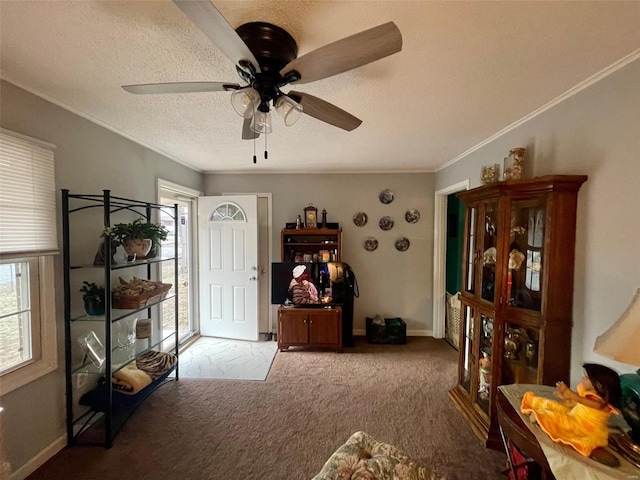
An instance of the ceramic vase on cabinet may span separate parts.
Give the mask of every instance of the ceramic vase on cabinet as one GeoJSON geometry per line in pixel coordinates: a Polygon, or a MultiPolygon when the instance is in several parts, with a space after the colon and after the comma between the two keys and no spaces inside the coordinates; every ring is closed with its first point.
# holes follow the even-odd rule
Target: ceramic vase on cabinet
{"type": "Polygon", "coordinates": [[[504,159],[504,166],[503,170],[504,180],[518,180],[522,179],[522,174],[524,159],[524,154],[526,149],[521,147],[510,149],[509,156],[504,159]]]}

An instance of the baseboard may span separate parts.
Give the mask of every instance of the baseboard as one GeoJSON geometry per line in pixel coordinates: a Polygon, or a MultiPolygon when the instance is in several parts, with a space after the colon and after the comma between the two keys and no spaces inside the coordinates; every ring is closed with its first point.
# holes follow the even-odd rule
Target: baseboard
{"type": "MultiPolygon", "coordinates": [[[[433,331],[431,330],[408,330],[406,334],[406,335],[410,337],[411,336],[433,336],[433,331]]],[[[366,336],[366,330],[364,329],[354,329],[353,334],[355,336],[366,336]]]]}
{"type": "Polygon", "coordinates": [[[66,434],[57,439],[39,453],[16,471],[10,474],[9,480],[24,480],[66,446],[67,442],[66,434]]]}
{"type": "Polygon", "coordinates": [[[407,330],[407,335],[408,337],[413,336],[418,336],[433,337],[433,331],[431,330],[407,330]]]}

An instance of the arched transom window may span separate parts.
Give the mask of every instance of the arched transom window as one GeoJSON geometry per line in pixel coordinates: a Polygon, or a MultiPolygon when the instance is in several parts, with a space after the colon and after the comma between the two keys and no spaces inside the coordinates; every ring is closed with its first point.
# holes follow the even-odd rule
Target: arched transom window
{"type": "Polygon", "coordinates": [[[225,202],[216,207],[211,214],[208,221],[215,222],[227,222],[231,221],[236,222],[246,222],[246,216],[242,208],[236,204],[229,202],[225,202]]]}

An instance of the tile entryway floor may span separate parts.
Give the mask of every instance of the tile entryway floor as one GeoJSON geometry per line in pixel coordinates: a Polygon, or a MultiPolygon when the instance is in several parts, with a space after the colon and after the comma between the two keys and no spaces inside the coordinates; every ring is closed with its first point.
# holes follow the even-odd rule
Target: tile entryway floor
{"type": "Polygon", "coordinates": [[[201,337],[180,354],[179,373],[181,378],[202,378],[248,380],[265,380],[277,351],[277,341],[260,341],[256,342],[237,340],[232,340],[209,337],[201,337]]]}

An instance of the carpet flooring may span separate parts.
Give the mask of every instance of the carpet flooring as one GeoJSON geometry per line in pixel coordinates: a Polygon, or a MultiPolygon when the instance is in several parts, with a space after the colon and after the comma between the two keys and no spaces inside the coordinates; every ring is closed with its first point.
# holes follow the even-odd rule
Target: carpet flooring
{"type": "Polygon", "coordinates": [[[445,341],[426,337],[410,337],[406,345],[371,345],[357,336],[356,345],[339,354],[324,350],[292,350],[277,353],[266,381],[210,380],[183,379],[163,385],[139,408],[121,430],[110,450],[94,447],[74,447],[63,450],[30,476],[30,480],[52,479],[81,480],[173,479],[270,480],[310,479],[320,470],[328,457],[356,431],[362,430],[379,440],[393,444],[410,456],[445,474],[449,480],[489,480],[506,478],[498,472],[505,466],[505,454],[483,448],[448,398],[447,391],[455,382],[457,353],[445,341]]]}

